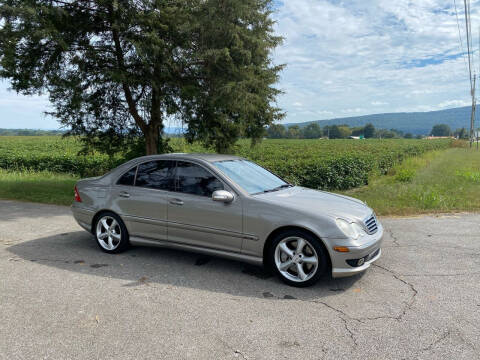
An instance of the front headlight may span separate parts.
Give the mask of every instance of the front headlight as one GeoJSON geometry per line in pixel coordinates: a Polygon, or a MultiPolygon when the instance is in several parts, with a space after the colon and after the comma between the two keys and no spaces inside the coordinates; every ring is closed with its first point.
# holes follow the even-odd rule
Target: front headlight
{"type": "Polygon", "coordinates": [[[353,222],[349,222],[343,219],[337,217],[336,221],[337,225],[339,228],[346,236],[355,240],[359,237],[365,235],[365,232],[362,227],[358,224],[353,222]]]}

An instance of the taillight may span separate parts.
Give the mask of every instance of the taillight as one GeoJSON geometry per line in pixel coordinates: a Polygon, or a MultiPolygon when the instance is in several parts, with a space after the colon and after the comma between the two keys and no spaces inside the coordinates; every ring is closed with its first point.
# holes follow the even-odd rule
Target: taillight
{"type": "Polygon", "coordinates": [[[77,187],[75,185],[74,190],[74,200],[77,202],[82,202],[80,195],[79,195],[77,187]]]}

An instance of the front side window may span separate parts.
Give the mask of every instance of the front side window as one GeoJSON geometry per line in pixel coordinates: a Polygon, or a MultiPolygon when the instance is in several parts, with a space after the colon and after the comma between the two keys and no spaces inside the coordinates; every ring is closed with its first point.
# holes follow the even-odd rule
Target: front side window
{"type": "Polygon", "coordinates": [[[210,197],[214,191],[224,189],[222,182],[218,180],[215,176],[201,166],[192,163],[181,161],[177,161],[176,184],[176,191],[184,193],[210,197]]]}
{"type": "Polygon", "coordinates": [[[136,179],[135,186],[169,191],[173,191],[174,185],[174,179],[175,165],[174,161],[166,160],[159,160],[157,161],[152,161],[145,163],[139,165],[136,179]]]}
{"type": "Polygon", "coordinates": [[[123,175],[120,178],[117,182],[118,185],[134,186],[135,175],[137,168],[136,166],[128,171],[123,175]]]}
{"type": "Polygon", "coordinates": [[[229,160],[216,162],[213,164],[221,171],[246,191],[250,194],[254,194],[273,191],[292,186],[280,178],[262,167],[252,162],[245,160],[229,160]]]}

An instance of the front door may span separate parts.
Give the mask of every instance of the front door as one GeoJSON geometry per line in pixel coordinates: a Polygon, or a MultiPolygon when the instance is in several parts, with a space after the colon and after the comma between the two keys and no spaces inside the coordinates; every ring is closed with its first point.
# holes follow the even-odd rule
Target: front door
{"type": "Polygon", "coordinates": [[[212,191],[223,189],[231,191],[225,184],[204,167],[198,164],[186,161],[177,161],[174,192],[169,194],[168,205],[168,240],[173,242],[184,243],[191,245],[229,251],[240,252],[242,244],[242,207],[241,200],[237,195],[231,203],[216,202],[212,200],[212,191]]]}

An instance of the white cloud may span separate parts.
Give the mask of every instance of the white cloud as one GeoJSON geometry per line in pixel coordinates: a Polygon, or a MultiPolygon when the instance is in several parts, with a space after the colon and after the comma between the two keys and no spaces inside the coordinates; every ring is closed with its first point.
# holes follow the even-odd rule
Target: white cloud
{"type": "Polygon", "coordinates": [[[341,110],[342,113],[347,114],[356,114],[360,113],[365,112],[365,109],[361,108],[348,108],[350,109],[345,109],[341,110]]]}
{"type": "Polygon", "coordinates": [[[321,116],[329,116],[333,115],[333,112],[331,111],[321,110],[317,110],[316,113],[317,114],[321,116]]]}
{"type": "Polygon", "coordinates": [[[471,105],[471,102],[464,100],[448,100],[443,102],[442,102],[437,106],[440,108],[459,107],[470,105],[471,105]]]}
{"type": "MultiPolygon", "coordinates": [[[[469,102],[469,83],[464,59],[459,56],[460,47],[456,20],[452,0],[352,0],[348,1],[326,0],[297,0],[283,2],[275,15],[277,21],[276,32],[285,37],[284,45],[276,50],[274,59],[276,63],[286,63],[287,67],[283,72],[280,87],[286,92],[278,102],[287,112],[286,122],[296,122],[350,115],[402,111],[426,111],[443,108],[461,106],[469,102]],[[302,112],[293,112],[294,107],[290,105],[297,101],[303,103],[302,112]],[[318,113],[319,109],[328,113],[318,113]],[[307,115],[309,109],[313,114],[307,115]]],[[[472,5],[472,27],[477,28],[480,23],[479,0],[473,0],[472,5]]]]}

